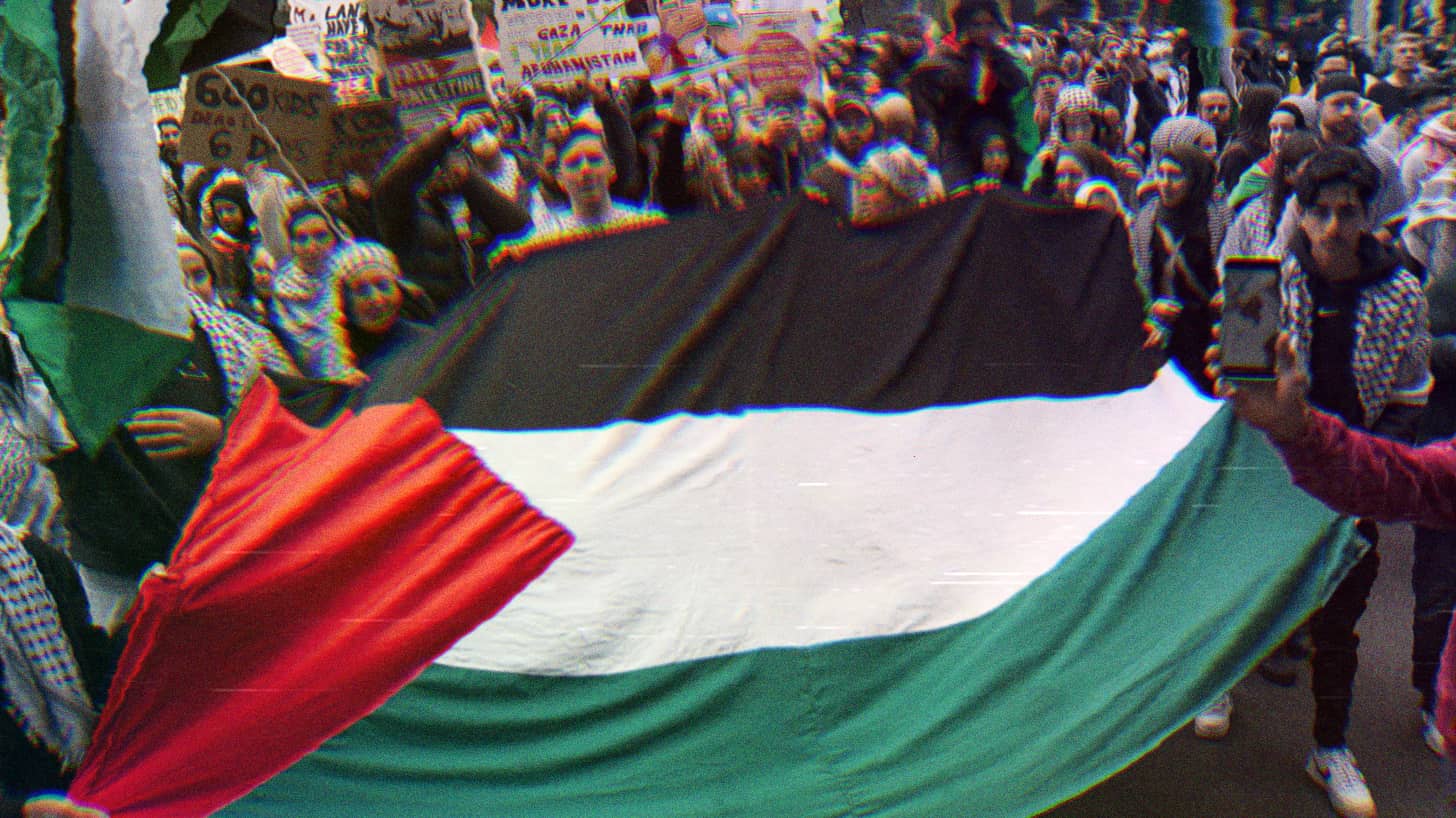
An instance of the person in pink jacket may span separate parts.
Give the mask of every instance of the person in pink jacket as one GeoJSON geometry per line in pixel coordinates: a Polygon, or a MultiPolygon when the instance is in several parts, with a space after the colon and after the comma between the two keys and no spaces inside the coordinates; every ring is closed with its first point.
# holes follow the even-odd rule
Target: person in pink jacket
{"type": "MultiPolygon", "coordinates": [[[[1220,394],[1231,400],[1236,413],[1248,424],[1264,431],[1285,462],[1295,484],[1336,511],[1387,523],[1408,522],[1432,528],[1456,529],[1456,438],[1415,446],[1352,428],[1334,415],[1313,408],[1306,399],[1311,382],[1288,334],[1281,334],[1278,343],[1277,379],[1272,383],[1219,383],[1220,394]]],[[[1436,725],[1448,748],[1456,745],[1456,635],[1449,632],[1437,679],[1436,725]]],[[[1448,814],[1456,815],[1456,786],[1448,790],[1448,814]]],[[[1448,759],[1448,781],[1455,781],[1448,759]]]]}

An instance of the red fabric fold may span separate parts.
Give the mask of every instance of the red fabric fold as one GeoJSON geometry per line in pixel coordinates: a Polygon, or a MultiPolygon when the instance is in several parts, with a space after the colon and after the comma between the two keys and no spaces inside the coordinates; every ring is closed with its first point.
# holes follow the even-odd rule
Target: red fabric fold
{"type": "Polygon", "coordinates": [[[570,546],[571,535],[486,469],[470,448],[444,430],[437,415],[422,402],[373,407],[356,416],[349,413],[325,429],[312,429],[280,407],[276,387],[262,378],[243,400],[203,496],[165,574],[145,581],[131,619],[131,633],[95,736],[69,795],[119,816],[202,816],[239,798],[376,708],[464,635],[494,614],[570,546]]]}

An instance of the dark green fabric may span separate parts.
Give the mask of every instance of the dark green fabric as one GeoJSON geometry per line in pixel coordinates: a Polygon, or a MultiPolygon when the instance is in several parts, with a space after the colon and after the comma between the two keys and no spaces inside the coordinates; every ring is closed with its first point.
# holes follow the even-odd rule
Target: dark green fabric
{"type": "Polygon", "coordinates": [[[142,404],[165,373],[173,370],[190,350],[190,340],[148,331],[129,321],[98,311],[30,300],[15,300],[6,302],[7,313],[26,350],[62,408],[72,433],[88,452],[95,452],[123,416],[142,404]]]}
{"type": "Polygon", "coordinates": [[[223,813],[230,818],[277,816],[629,816],[786,815],[1023,816],[1035,814],[1096,784],[1148,751],[1239,678],[1326,598],[1359,553],[1348,524],[1293,487],[1272,449],[1225,410],[1126,507],[1056,567],[999,608],[971,622],[930,632],[837,642],[806,649],[770,649],[613,675],[578,678],[531,677],[434,666],[375,713],[223,813]]]}
{"type": "Polygon", "coordinates": [[[162,23],[160,31],[149,52],[145,66],[145,72],[150,90],[178,87],[182,65],[195,43],[207,35],[218,18],[229,5],[229,0],[170,0],[167,14],[162,23]]]}
{"type": "Polygon", "coordinates": [[[11,271],[21,263],[30,246],[29,239],[45,214],[50,197],[57,146],[66,108],[62,86],[58,39],[51,4],[38,2],[13,2],[0,5],[0,72],[6,92],[7,117],[4,132],[8,180],[8,202],[12,227],[0,258],[0,278],[5,278],[7,296],[17,292],[22,279],[11,271]]]}

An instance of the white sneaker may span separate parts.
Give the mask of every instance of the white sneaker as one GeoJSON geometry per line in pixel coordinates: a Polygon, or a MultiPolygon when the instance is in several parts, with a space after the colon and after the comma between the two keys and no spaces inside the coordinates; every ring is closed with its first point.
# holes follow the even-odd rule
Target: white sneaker
{"type": "Polygon", "coordinates": [[[1346,747],[1331,748],[1317,748],[1310,753],[1306,768],[1309,776],[1325,790],[1336,813],[1344,818],[1376,818],[1376,809],[1371,794],[1352,754],[1346,747]]]}
{"type": "Polygon", "coordinates": [[[1437,727],[1434,715],[1422,709],[1421,713],[1422,723],[1422,735],[1427,746],[1436,755],[1444,758],[1446,754],[1446,747],[1444,738],[1437,727]]]}
{"type": "Polygon", "coordinates": [[[1194,717],[1194,730],[1196,737],[1213,740],[1224,738],[1230,730],[1231,715],[1233,711],[1233,703],[1230,693],[1225,692],[1209,706],[1194,717]]]}

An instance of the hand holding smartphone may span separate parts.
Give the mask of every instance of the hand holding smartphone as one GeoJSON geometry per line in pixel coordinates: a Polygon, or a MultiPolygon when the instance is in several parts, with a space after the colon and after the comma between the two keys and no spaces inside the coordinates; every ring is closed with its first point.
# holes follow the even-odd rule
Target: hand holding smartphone
{"type": "Polygon", "coordinates": [[[1220,329],[1221,377],[1235,381],[1273,381],[1276,376],[1276,340],[1279,333],[1282,303],[1279,282],[1280,259],[1272,257],[1231,257],[1225,261],[1224,280],[1224,302],[1220,329]]]}

